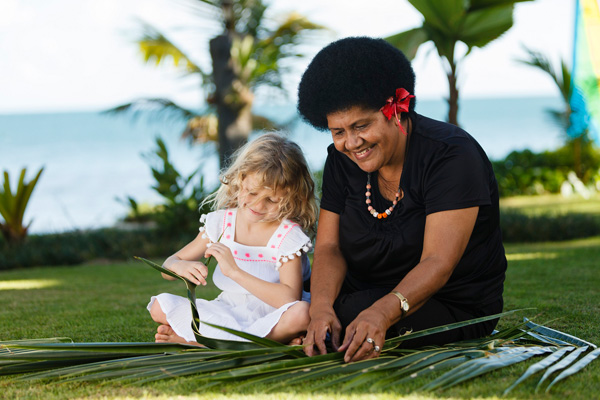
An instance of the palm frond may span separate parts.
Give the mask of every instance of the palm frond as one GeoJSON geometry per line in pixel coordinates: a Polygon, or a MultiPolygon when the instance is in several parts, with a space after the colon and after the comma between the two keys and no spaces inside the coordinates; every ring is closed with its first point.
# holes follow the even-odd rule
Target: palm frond
{"type": "Polygon", "coordinates": [[[550,355],[541,361],[529,367],[525,373],[516,381],[509,387],[504,391],[503,395],[507,394],[515,387],[530,376],[534,374],[547,368],[559,360],[568,352],[572,351],[575,347],[564,347],[554,352],[550,355]]]}
{"type": "Polygon", "coordinates": [[[582,347],[575,350],[557,363],[548,368],[538,383],[536,387],[536,392],[540,387],[545,380],[553,373],[560,370],[565,368],[572,364],[581,354],[587,351],[588,347],[582,347]]]}
{"type": "Polygon", "coordinates": [[[546,392],[548,392],[552,386],[556,384],[559,381],[567,377],[576,373],[586,366],[600,355],[600,349],[596,349],[585,356],[572,366],[567,369],[554,379],[546,389],[546,392]]]}
{"type": "MultiPolygon", "coordinates": [[[[312,391],[316,391],[336,385],[343,391],[351,391],[361,386],[369,385],[371,391],[387,390],[408,381],[425,377],[434,372],[444,372],[421,388],[425,390],[445,389],[495,370],[546,354],[550,355],[528,368],[526,372],[507,389],[505,394],[533,374],[544,371],[538,387],[553,373],[563,369],[546,390],[568,376],[577,373],[600,355],[600,349],[587,353],[588,346],[576,347],[567,342],[588,343],[582,340],[527,320],[514,327],[509,327],[491,336],[479,339],[415,350],[398,348],[398,340],[388,339],[379,358],[349,364],[343,363],[343,353],[332,353],[307,358],[298,346],[287,346],[276,343],[262,343],[271,346],[248,349],[211,349],[178,344],[136,343],[65,343],[65,339],[0,342],[0,374],[26,374],[18,379],[29,380],[93,381],[103,380],[131,382],[138,384],[177,377],[194,375],[199,383],[208,388],[223,382],[236,381],[239,387],[262,386],[268,383],[269,391],[311,382],[312,391]],[[314,385],[314,380],[328,378],[322,383],[314,385]],[[533,332],[534,336],[524,329],[524,325],[533,332]]],[[[465,323],[480,323],[480,318],[465,323]]],[[[223,328],[232,334],[237,332],[223,328]]],[[[429,335],[438,331],[431,329],[429,335]]]]}
{"type": "Polygon", "coordinates": [[[200,74],[203,78],[207,76],[199,66],[180,48],[172,42],[162,33],[157,29],[148,23],[142,22],[143,32],[141,36],[137,41],[145,62],[154,62],[157,66],[170,60],[175,67],[184,67],[187,72],[191,74],[200,74]]]}
{"type": "Polygon", "coordinates": [[[537,332],[541,334],[546,338],[550,338],[556,343],[563,345],[574,345],[580,347],[589,346],[595,349],[597,346],[593,344],[586,341],[563,332],[558,331],[532,322],[525,318],[523,322],[526,322],[526,327],[533,331],[537,332]]]}
{"type": "MultiPolygon", "coordinates": [[[[268,387],[267,392],[291,386],[310,384],[313,391],[338,386],[343,391],[353,391],[358,387],[369,385],[371,391],[387,390],[408,381],[426,377],[436,371],[438,376],[423,385],[422,390],[442,390],[491,372],[542,355],[550,355],[527,369],[524,374],[507,389],[506,393],[535,373],[545,371],[538,384],[538,388],[553,373],[562,370],[546,390],[565,378],[580,371],[600,355],[600,350],[588,351],[594,345],[568,334],[525,320],[519,324],[508,327],[487,337],[420,349],[402,349],[402,345],[405,341],[502,317],[522,309],[411,333],[386,340],[379,358],[344,364],[342,352],[336,352],[310,357],[303,354],[301,346],[289,346],[224,327],[209,325],[240,337],[245,342],[219,340],[201,336],[198,331],[199,317],[194,319],[192,325],[199,343],[204,344],[206,348],[191,345],[152,343],[70,343],[64,338],[30,341],[0,342],[0,375],[21,374],[20,380],[75,382],[100,381],[128,382],[138,384],[192,375],[204,389],[228,382],[236,382],[236,387],[268,387]],[[314,384],[315,380],[324,378],[323,383],[314,384]]],[[[195,304],[195,285],[184,278],[148,260],[137,258],[159,271],[183,280],[186,284],[190,303],[195,304]]]]}
{"type": "Polygon", "coordinates": [[[129,103],[123,104],[107,110],[103,111],[104,114],[129,114],[134,120],[140,118],[158,118],[178,120],[188,120],[199,115],[199,113],[183,107],[168,99],[164,98],[142,98],[129,103]]]}

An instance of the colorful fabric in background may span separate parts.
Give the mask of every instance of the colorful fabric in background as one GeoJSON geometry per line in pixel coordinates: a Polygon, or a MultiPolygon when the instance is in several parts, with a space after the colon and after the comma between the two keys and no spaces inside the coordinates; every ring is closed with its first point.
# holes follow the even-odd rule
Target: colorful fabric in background
{"type": "Polygon", "coordinates": [[[571,123],[567,133],[573,138],[580,136],[587,129],[591,138],[600,143],[600,15],[600,0],[577,0],[576,4],[573,55],[572,80],[571,85],[572,91],[570,101],[571,111],[571,123]]]}

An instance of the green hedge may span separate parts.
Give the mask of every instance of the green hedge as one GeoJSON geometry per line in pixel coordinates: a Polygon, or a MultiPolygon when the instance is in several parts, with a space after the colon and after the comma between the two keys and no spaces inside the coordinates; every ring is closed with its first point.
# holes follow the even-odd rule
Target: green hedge
{"type": "MultiPolygon", "coordinates": [[[[171,235],[155,230],[124,230],[108,228],[91,231],[83,231],[44,235],[31,235],[20,246],[9,246],[0,239],[0,270],[37,266],[68,265],[80,264],[98,259],[118,260],[129,259],[134,256],[149,257],[166,257],[184,246],[190,239],[190,235],[171,235]]],[[[513,210],[502,210],[501,215],[501,224],[504,242],[526,242],[559,241],[600,235],[600,216],[575,213],[560,215],[529,215],[513,210]]]]}
{"type": "Polygon", "coordinates": [[[506,242],[531,242],[554,241],[561,241],[600,235],[600,216],[575,213],[560,215],[527,215],[517,211],[509,210],[503,210],[500,216],[503,239],[506,242]]]}
{"type": "Polygon", "coordinates": [[[78,264],[96,259],[127,259],[134,256],[149,257],[163,257],[171,254],[183,247],[189,241],[190,237],[167,235],[156,230],[122,230],[110,228],[91,231],[79,231],[55,234],[29,236],[23,244],[16,246],[11,246],[0,240],[0,270],[33,266],[69,265],[78,264]]]}

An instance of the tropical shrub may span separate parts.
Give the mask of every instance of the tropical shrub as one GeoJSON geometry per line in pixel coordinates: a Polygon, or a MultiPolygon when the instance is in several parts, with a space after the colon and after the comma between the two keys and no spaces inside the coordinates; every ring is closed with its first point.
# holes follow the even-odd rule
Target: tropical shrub
{"type": "Polygon", "coordinates": [[[582,143],[575,140],[570,140],[558,150],[535,153],[530,150],[514,151],[503,159],[492,162],[498,183],[501,197],[520,195],[528,195],[546,193],[558,193],[574,163],[575,151],[575,146],[581,146],[580,159],[582,182],[587,185],[594,185],[600,166],[600,153],[591,141],[587,140],[582,143]]]}
{"type": "Polygon", "coordinates": [[[177,235],[186,234],[190,239],[197,233],[200,214],[208,212],[209,208],[206,204],[199,210],[199,206],[209,193],[204,186],[203,176],[198,178],[198,169],[187,176],[183,176],[170,161],[167,146],[161,138],[156,137],[156,147],[153,152],[145,155],[149,163],[155,183],[152,187],[163,199],[163,203],[146,212],[142,212],[137,202],[132,197],[128,197],[128,202],[131,210],[127,220],[142,222],[153,221],[156,225],[156,229],[163,233],[177,235]]]}
{"type": "Polygon", "coordinates": [[[26,168],[22,168],[15,193],[13,195],[8,172],[4,170],[4,181],[3,185],[0,189],[0,214],[5,221],[0,223],[0,231],[8,243],[19,243],[23,241],[27,235],[28,229],[31,223],[23,225],[24,214],[32,193],[43,171],[42,167],[33,180],[25,183],[26,168]]]}

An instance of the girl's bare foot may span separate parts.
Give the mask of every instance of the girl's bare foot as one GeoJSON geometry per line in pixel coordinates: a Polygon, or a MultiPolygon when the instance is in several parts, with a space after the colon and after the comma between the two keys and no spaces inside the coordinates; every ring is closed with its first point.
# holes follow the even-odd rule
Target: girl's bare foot
{"type": "Polygon", "coordinates": [[[194,341],[190,342],[186,341],[186,340],[175,333],[171,326],[164,324],[158,326],[157,331],[155,335],[155,342],[164,343],[177,343],[194,345],[205,347],[194,341]]]}
{"type": "Polygon", "coordinates": [[[288,345],[292,346],[297,345],[301,345],[303,344],[304,336],[300,336],[300,337],[295,338],[291,340],[288,344],[288,345]]]}

